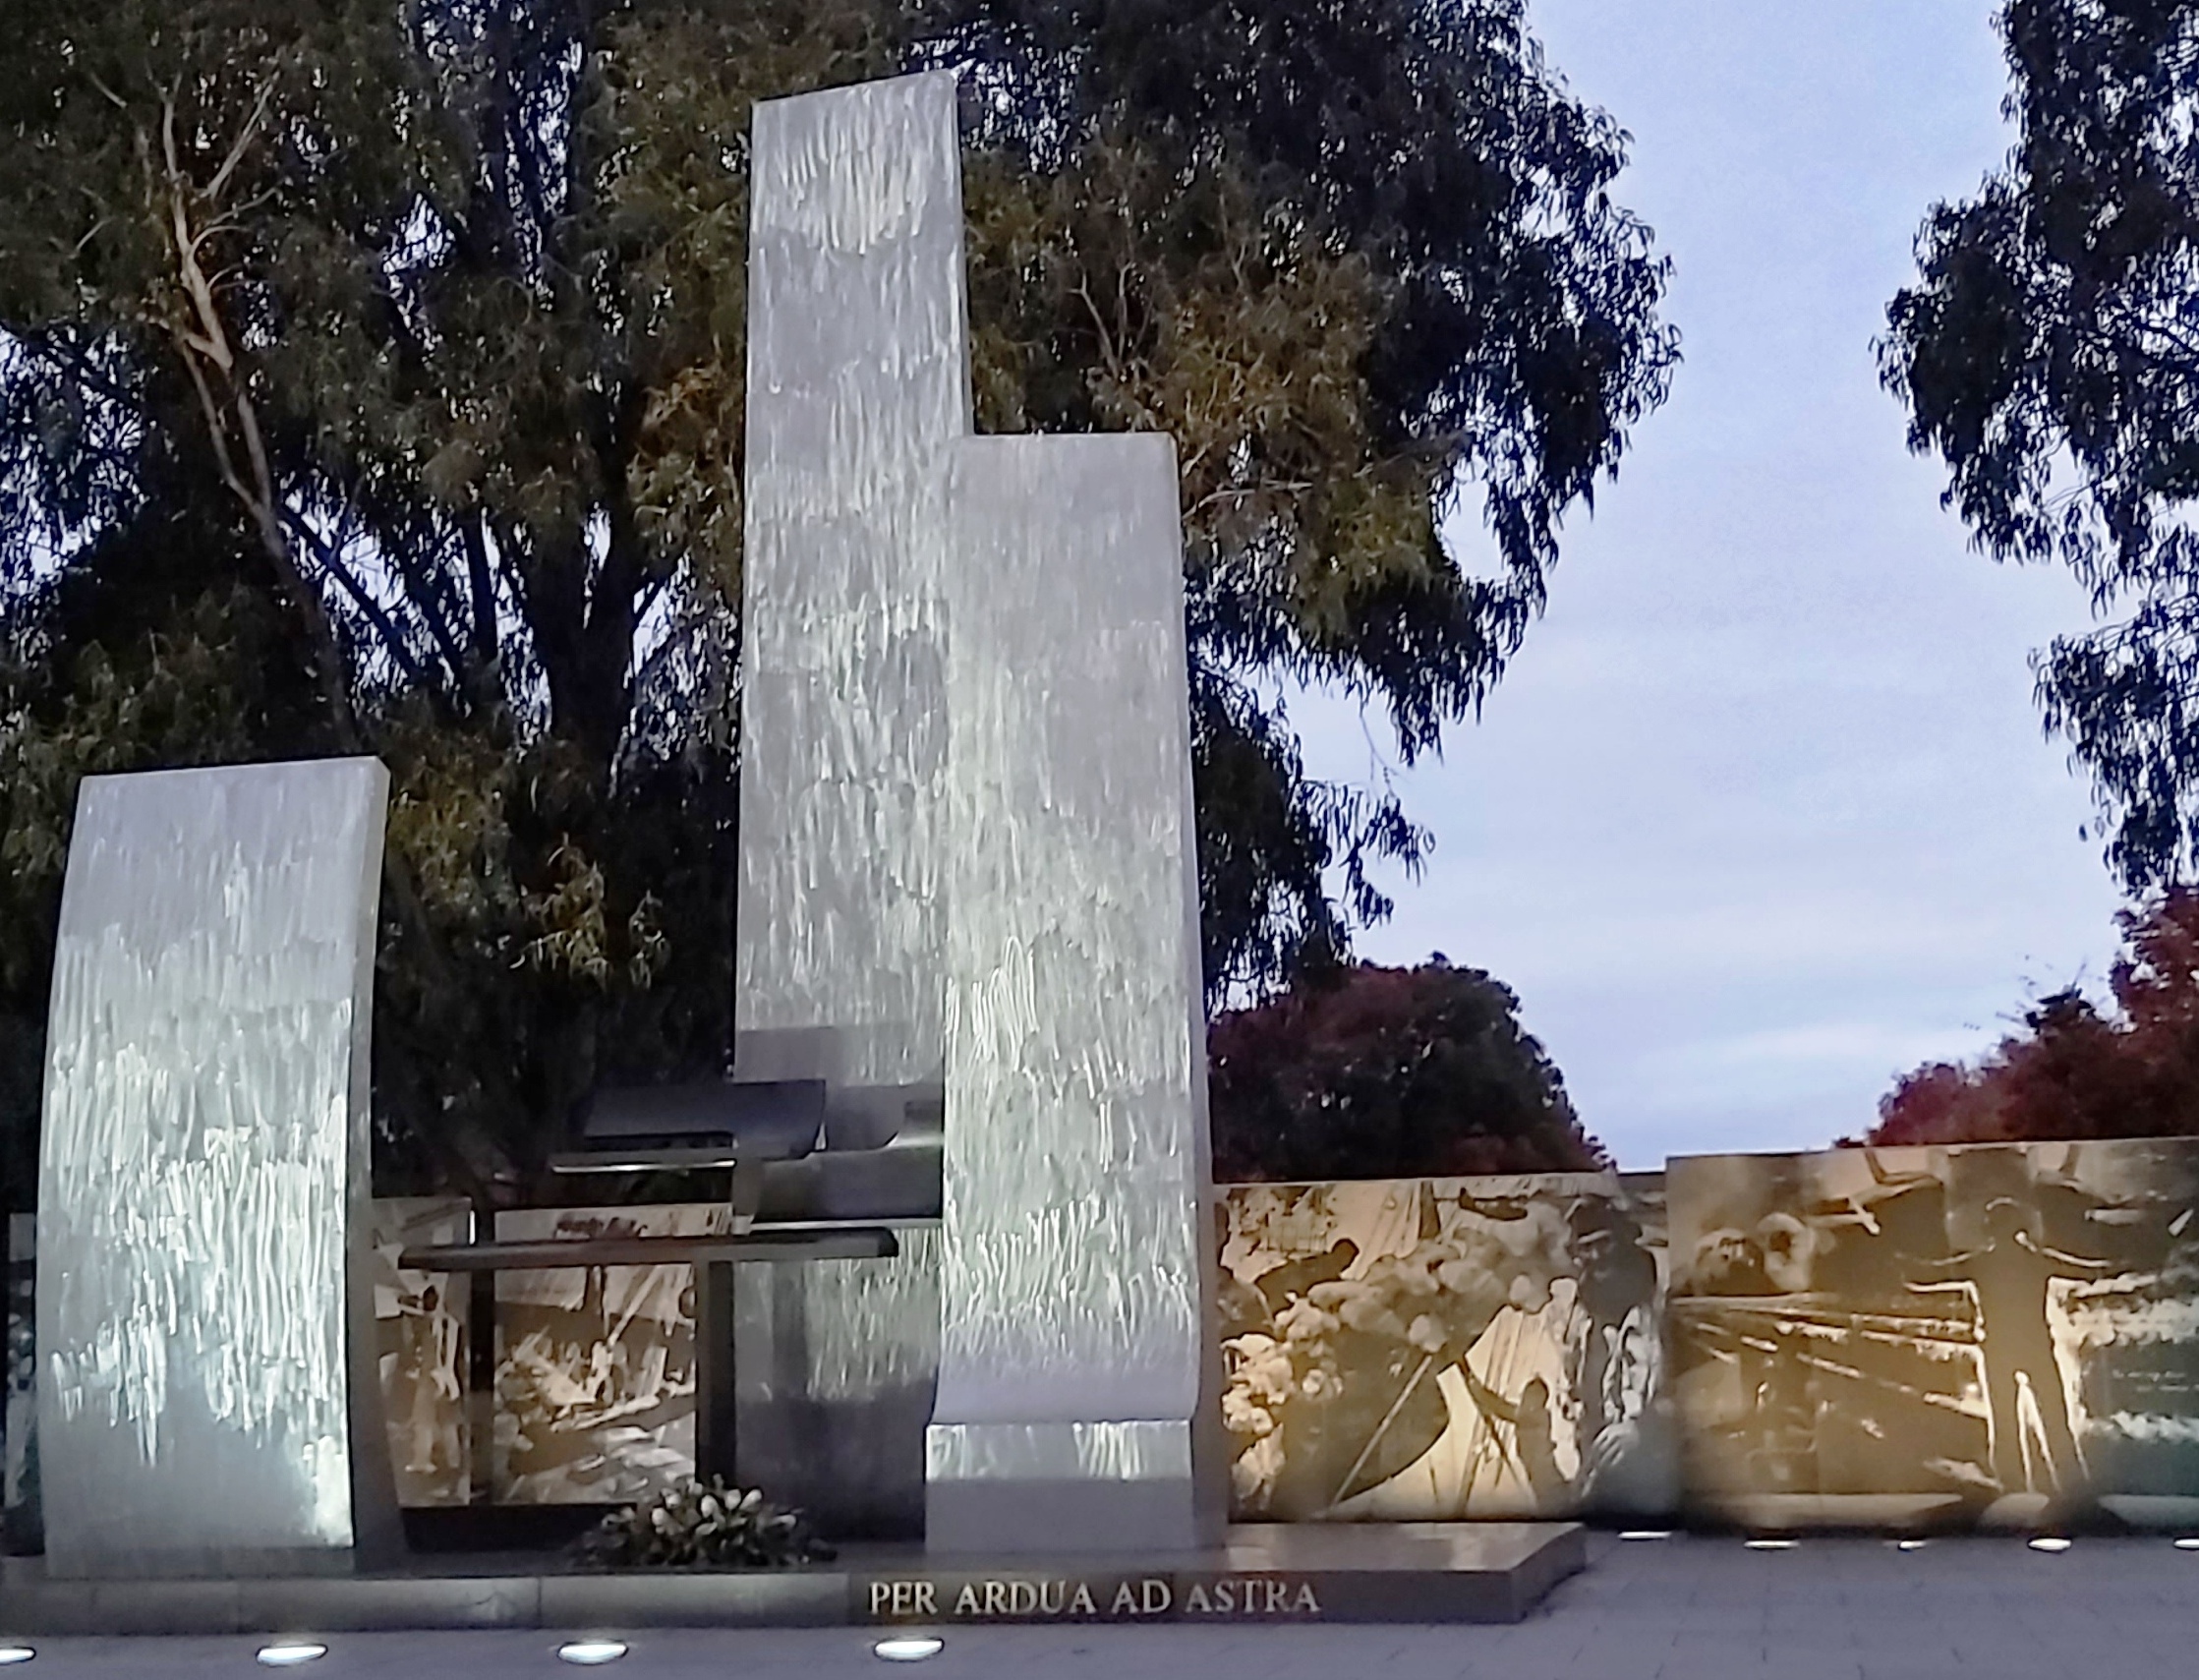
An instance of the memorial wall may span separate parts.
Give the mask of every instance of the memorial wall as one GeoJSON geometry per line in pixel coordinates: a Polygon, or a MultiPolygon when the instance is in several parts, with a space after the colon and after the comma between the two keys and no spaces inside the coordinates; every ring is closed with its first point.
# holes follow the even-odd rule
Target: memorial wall
{"type": "MultiPolygon", "coordinates": [[[[667,1264],[501,1271],[495,1285],[492,1497],[499,1504],[625,1504],[696,1474],[697,1291],[693,1264],[667,1264]]],[[[501,1241],[582,1240],[603,1237],[695,1237],[729,1231],[731,1211],[721,1204],[671,1204],[610,1208],[506,1211],[496,1217],[501,1241]]]]}
{"type": "Polygon", "coordinates": [[[1797,1524],[2024,1523],[2095,1500],[2133,1523],[2186,1521],[2199,1507],[2199,1143],[2180,1138],[1681,1158],[1668,1167],[1674,1269],[1667,1324],[1688,1507],[1698,1515],[1764,1528],[1797,1524]]]}
{"type": "Polygon", "coordinates": [[[1672,1504],[1674,1465],[1659,1321],[1665,1262],[1664,1210],[1658,1177],[1604,1174],[1232,1187],[1223,1192],[1221,1340],[1227,1363],[1223,1418],[1232,1437],[1234,1513],[1240,1521],[1426,1521],[1659,1513],[1672,1504]]]}
{"type": "Polygon", "coordinates": [[[75,825],[57,947],[35,1228],[10,1232],[1,1452],[11,1542],[43,1532],[55,1579],[351,1567],[396,1545],[395,1505],[625,1505],[694,1476],[700,1455],[757,1484],[842,1535],[924,1533],[933,1551],[1186,1550],[1218,1537],[1223,1475],[1241,1522],[1691,1518],[1757,1528],[2055,1523],[2104,1510],[2134,1524],[2199,1524],[2199,1138],[1679,1158],[1663,1173],[1210,1186],[1178,468],[1169,437],[973,436],[956,84],[935,72],[759,105],[753,154],[734,1079],[713,1097],[735,1154],[741,1253],[691,1262],[499,1270],[491,1290],[399,1259],[475,1244],[730,1236],[733,1203],[500,1211],[490,1233],[449,1197],[368,1202],[372,993],[387,773],[368,758],[87,779],[75,825]],[[865,1189],[828,1217],[761,1213],[765,1167],[820,1168],[865,1189]],[[735,1097],[815,1085],[825,1106],[781,1139],[735,1097]],[[922,1211],[882,1192],[919,1178],[922,1211]]]}
{"type": "MultiPolygon", "coordinates": [[[[2199,1138],[1679,1157],[1663,1173],[1234,1186],[1218,1191],[1219,1342],[1236,1521],[1399,1521],[1538,1518],[1675,1519],[1754,1528],[2026,1526],[2099,1510],[2140,1527],[2187,1525],[2199,1516],[2199,1138]]],[[[507,1273],[498,1285],[491,1493],[498,1504],[630,1500],[693,1470],[696,1395],[691,1266],[507,1273]]],[[[922,1423],[938,1356],[936,1254],[912,1230],[926,1284],[821,1321],[865,1325],[859,1345],[778,1347],[791,1318],[765,1296],[865,1282],[876,1266],[760,1267],[735,1315],[742,1477],[775,1489],[819,1493],[849,1532],[906,1532],[920,1516],[922,1423]],[[773,1394],[816,1390],[851,1412],[829,1429],[777,1419],[773,1394]],[[862,1428],[886,1392],[895,1427],[862,1428]],[[860,1436],[875,1450],[843,1464],[845,1440],[860,1436]]],[[[400,1500],[408,1506],[464,1504],[475,1477],[465,1402],[466,1280],[395,1269],[399,1247],[461,1240],[469,1214],[450,1199],[375,1203],[381,1391],[400,1500]]],[[[505,1237],[701,1231],[723,1213],[702,1205],[503,1214],[505,1237]]],[[[12,1504],[33,1489],[28,1275],[11,1277],[6,1459],[12,1504]]]]}
{"type": "Polygon", "coordinates": [[[471,1500],[474,1463],[466,1401],[471,1323],[470,1279],[399,1267],[397,1258],[407,1246],[458,1245],[472,1240],[475,1217],[463,1197],[379,1198],[371,1204],[372,1281],[376,1337],[376,1361],[398,1502],[406,1508],[464,1505],[471,1500]]]}

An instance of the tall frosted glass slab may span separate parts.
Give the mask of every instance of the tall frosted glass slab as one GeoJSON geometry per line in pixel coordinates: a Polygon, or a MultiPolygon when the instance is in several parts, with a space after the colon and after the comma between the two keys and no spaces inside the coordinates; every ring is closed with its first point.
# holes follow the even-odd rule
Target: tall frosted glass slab
{"type": "Polygon", "coordinates": [[[388,1540],[395,1518],[377,1392],[367,1209],[371,988],[387,777],[378,762],[356,759],[87,779],[81,791],[62,903],[51,1001],[38,1194],[37,1408],[48,1574],[83,1578],[345,1566],[357,1546],[388,1540]]]}
{"type": "Polygon", "coordinates": [[[1220,1531],[1225,1475],[1208,1315],[1214,1273],[1181,547],[1174,444],[1161,436],[979,438],[958,447],[951,486],[955,561],[949,575],[949,921],[942,1354],[937,1402],[927,1440],[927,1540],[934,1550],[1163,1549],[1208,1543],[1220,1531]]]}
{"type": "Polygon", "coordinates": [[[971,429],[955,79],[932,73],[759,104],[753,129],[736,1032],[838,1028],[839,1066],[809,1070],[855,1084],[905,1084],[938,1077],[943,948],[938,806],[945,752],[942,581],[947,449],[971,429]]]}

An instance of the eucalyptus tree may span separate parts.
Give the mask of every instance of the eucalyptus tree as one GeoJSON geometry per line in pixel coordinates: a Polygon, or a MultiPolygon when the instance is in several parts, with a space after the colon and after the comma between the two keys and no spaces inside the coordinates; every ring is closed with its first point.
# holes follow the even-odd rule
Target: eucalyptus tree
{"type": "Polygon", "coordinates": [[[1971,199],[1935,205],[1918,237],[1918,278],[1890,303],[1881,376],[1909,409],[1911,446],[1945,463],[1947,494],[1981,548],[1998,560],[2064,564],[2090,591],[2101,621],[2089,632],[2059,638],[2035,664],[2047,726],[2064,733],[2095,782],[2112,867],[2133,890],[2190,877],[2199,846],[2199,5],[2180,0],[2016,0],[1998,14],[2012,79],[2004,109],[2017,128],[2013,148],[1971,199]]]}
{"type": "Polygon", "coordinates": [[[1655,313],[1665,271],[1644,229],[1606,197],[1624,138],[1543,67],[1515,2],[1024,7],[941,0],[132,0],[92,7],[19,0],[0,109],[0,1014],[12,1015],[18,1088],[34,1047],[71,798],[85,772],[293,752],[377,751],[395,789],[377,1012],[376,1108],[388,1183],[453,1182],[492,1201],[530,1186],[591,1084],[715,1067],[725,1052],[736,777],[748,113],[756,99],[929,65],[964,73],[974,367],[981,426],[991,430],[1167,428],[1183,449],[1208,976],[1215,990],[1271,986],[1387,908],[1364,873],[1375,857],[1416,861],[1425,839],[1391,798],[1308,779],[1277,694],[1291,680],[1335,684],[1382,706],[1407,756],[1429,750],[1487,694],[1541,602],[1560,513],[1616,465],[1628,426],[1660,400],[1676,347],[1655,313]],[[1442,540],[1445,511],[1478,504],[1497,561],[1469,571],[1442,540]]]}

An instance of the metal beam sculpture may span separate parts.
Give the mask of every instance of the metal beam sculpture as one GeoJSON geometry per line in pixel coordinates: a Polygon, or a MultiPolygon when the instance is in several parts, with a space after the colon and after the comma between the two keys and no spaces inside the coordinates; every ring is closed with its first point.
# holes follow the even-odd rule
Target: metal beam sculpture
{"type": "MultiPolygon", "coordinates": [[[[754,133],[738,1025],[750,1038],[821,1033],[847,1046],[837,1067],[752,1066],[751,1076],[822,1075],[858,1084],[947,1080],[940,1385],[925,1456],[927,1534],[939,1549],[1175,1546],[1212,1535],[1220,1520],[1220,1455],[1203,1444],[1217,1404],[1205,1375],[1207,1162],[1180,552],[1173,455],[1166,439],[972,439],[955,91],[951,76],[928,74],[759,105],[754,133]]],[[[870,1372],[811,1371],[841,1402],[871,1383],[900,1427],[911,1378],[900,1359],[870,1372]]],[[[749,1326],[776,1350],[847,1346],[833,1324],[749,1326]]],[[[856,1296],[925,1301],[914,1276],[856,1296]]],[[[808,1291],[803,1312],[835,1310],[808,1291]]]]}
{"type": "Polygon", "coordinates": [[[50,1012],[39,1183],[38,1419],[48,1574],[81,1578],[345,1567],[357,1548],[390,1541],[396,1521],[376,1375],[368,1214],[370,1000],[387,776],[378,762],[357,759],[87,779],[80,796],[61,911],[50,1012]]]}

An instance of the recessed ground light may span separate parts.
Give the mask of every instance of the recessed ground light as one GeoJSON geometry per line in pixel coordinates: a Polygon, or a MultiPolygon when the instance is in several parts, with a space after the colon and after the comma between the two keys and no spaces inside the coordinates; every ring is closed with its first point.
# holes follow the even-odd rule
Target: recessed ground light
{"type": "Polygon", "coordinates": [[[1668,1539],[1671,1535],[1671,1531],[1652,1530],[1629,1530],[1620,1532],[1618,1537],[1625,1541],[1651,1541],[1668,1539]]]}
{"type": "Polygon", "coordinates": [[[940,1638],[929,1636],[895,1636],[878,1641],[873,1647],[874,1654],[887,1661],[919,1661],[936,1655],[944,1649],[944,1642],[940,1638]]]}
{"type": "Polygon", "coordinates": [[[2178,1549],[2199,1551],[2199,1536],[2181,1536],[2174,1539],[2172,1543],[2178,1549]]]}
{"type": "Polygon", "coordinates": [[[1794,1549],[1799,1543],[1797,1539],[1782,1537],[1751,1537],[1744,1542],[1749,1549],[1765,1550],[1781,1550],[1794,1549]]]}
{"type": "Polygon", "coordinates": [[[29,1646],[9,1644],[0,1644],[0,1665],[12,1665],[31,1660],[36,1654],[35,1650],[29,1646]]]}
{"type": "Polygon", "coordinates": [[[2055,1535],[2038,1535],[2028,1541],[2030,1548],[2038,1551],[2054,1553],[2063,1552],[2070,1548],[2073,1542],[2069,1537],[2055,1535]]]}
{"type": "Polygon", "coordinates": [[[311,1662],[326,1654],[326,1646],[318,1643],[290,1641],[271,1644],[260,1648],[257,1653],[257,1660],[262,1665],[273,1667],[289,1667],[311,1662]]]}
{"type": "Polygon", "coordinates": [[[1928,1545],[1929,1541],[1925,1538],[1912,1536],[1899,1538],[1895,1542],[1896,1548],[1905,1551],[1911,1551],[1921,1549],[1928,1545]]]}
{"type": "Polygon", "coordinates": [[[598,1665],[617,1660],[627,1654],[629,1649],[624,1642],[610,1639],[585,1639],[566,1642],[557,1648],[556,1654],[561,1661],[578,1665],[598,1665]]]}

